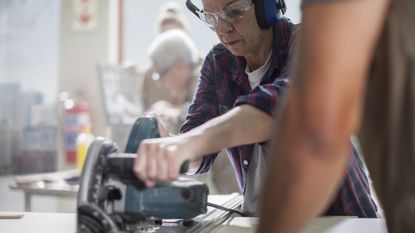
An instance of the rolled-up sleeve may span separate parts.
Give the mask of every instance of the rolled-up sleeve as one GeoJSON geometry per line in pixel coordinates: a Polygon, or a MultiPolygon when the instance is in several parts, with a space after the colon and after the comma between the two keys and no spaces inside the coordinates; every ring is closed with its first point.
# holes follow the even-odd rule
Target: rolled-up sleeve
{"type": "Polygon", "coordinates": [[[283,95],[284,91],[288,84],[288,79],[285,75],[275,79],[273,83],[257,86],[253,91],[246,95],[241,96],[236,100],[235,105],[236,106],[247,104],[251,105],[258,109],[270,115],[273,115],[275,109],[280,101],[280,100],[283,95]]]}

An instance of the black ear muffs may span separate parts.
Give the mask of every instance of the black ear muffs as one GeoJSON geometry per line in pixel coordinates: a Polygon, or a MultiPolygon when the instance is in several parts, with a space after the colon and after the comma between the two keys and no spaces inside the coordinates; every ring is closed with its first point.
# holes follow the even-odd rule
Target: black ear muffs
{"type": "Polygon", "coordinates": [[[257,22],[260,28],[262,29],[266,29],[270,27],[274,24],[280,19],[282,14],[284,14],[286,10],[286,6],[284,0],[254,0],[255,10],[257,22]]]}

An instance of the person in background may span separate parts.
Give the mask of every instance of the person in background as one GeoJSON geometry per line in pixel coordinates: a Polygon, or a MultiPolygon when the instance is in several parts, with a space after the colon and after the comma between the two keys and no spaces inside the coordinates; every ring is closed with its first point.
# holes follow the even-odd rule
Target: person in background
{"type": "Polygon", "coordinates": [[[176,29],[172,29],[160,34],[154,39],[149,48],[149,56],[154,70],[153,79],[159,82],[169,97],[165,100],[160,100],[156,102],[149,107],[148,111],[157,114],[170,133],[177,134],[180,126],[184,121],[188,106],[192,99],[197,82],[197,76],[200,70],[201,60],[200,56],[195,44],[187,33],[182,30],[176,29]]]}
{"type": "Polygon", "coordinates": [[[273,159],[269,162],[274,168],[268,172],[264,193],[260,224],[257,232],[266,233],[299,233],[316,216],[324,210],[332,199],[345,171],[350,149],[349,140],[350,134],[358,134],[371,177],[384,211],[388,232],[393,233],[404,233],[415,232],[415,41],[415,31],[413,25],[415,18],[415,1],[411,0],[342,0],[303,0],[302,11],[303,30],[299,42],[298,62],[294,68],[294,80],[288,91],[285,105],[278,116],[278,121],[272,129],[276,132],[273,138],[269,155],[273,159]],[[293,177],[295,182],[291,182],[284,177],[293,177]]]}
{"type": "Polygon", "coordinates": [[[158,25],[156,30],[160,33],[167,31],[171,29],[178,29],[182,30],[187,33],[189,33],[189,29],[188,22],[182,12],[182,9],[180,5],[176,2],[168,2],[161,7],[160,10],[159,14],[156,20],[156,25],[158,25]]]}
{"type": "MultiPolygon", "coordinates": [[[[141,90],[144,110],[165,115],[160,119],[164,119],[164,122],[169,129],[170,133],[176,134],[186,115],[188,105],[195,91],[198,76],[200,72],[200,66],[203,59],[199,57],[200,63],[197,68],[193,68],[193,78],[188,86],[189,89],[181,93],[186,93],[185,103],[181,108],[177,108],[177,103],[175,108],[171,108],[172,92],[168,89],[171,84],[172,89],[175,85],[174,78],[168,79],[173,82],[162,82],[159,78],[160,76],[153,65],[149,66],[145,72],[141,90]]],[[[230,163],[226,156],[222,156],[216,160],[215,164],[209,173],[198,176],[198,179],[205,181],[209,185],[210,193],[228,193],[239,192],[239,188],[230,163]]],[[[181,30],[187,34],[189,31],[188,22],[184,16],[181,7],[175,2],[169,2],[162,6],[156,21],[157,29],[158,33],[163,33],[172,30],[181,30]]],[[[164,59],[162,54],[158,52],[156,60],[164,59]]],[[[178,55],[165,55],[168,57],[173,57],[178,55]]],[[[224,150],[221,154],[225,154],[224,150]]],[[[159,51],[164,50],[159,48],[159,51]]]]}
{"type": "MultiPolygon", "coordinates": [[[[287,17],[265,17],[264,0],[203,0],[203,10],[199,9],[187,0],[188,7],[216,33],[221,42],[210,51],[203,64],[196,94],[190,107],[180,135],[171,137],[144,140],[140,146],[134,168],[137,177],[151,187],[158,181],[169,181],[178,178],[180,165],[187,160],[191,160],[191,173],[201,173],[208,172],[215,161],[218,151],[226,148],[238,179],[239,184],[244,196],[243,211],[252,216],[258,216],[257,206],[260,199],[261,183],[266,169],[267,159],[264,155],[266,149],[266,141],[270,139],[273,120],[272,114],[275,108],[280,105],[280,99],[288,83],[287,77],[288,61],[291,40],[295,34],[296,28],[287,17]],[[263,21],[270,18],[276,21],[263,21]]],[[[333,215],[350,215],[362,217],[376,217],[376,208],[370,196],[369,186],[363,165],[356,151],[350,148],[347,171],[335,197],[322,214],[333,215]]],[[[296,182],[295,177],[283,175],[279,176],[287,182],[296,182]]],[[[284,2],[279,0],[279,8],[272,12],[285,11],[284,2]]]]}
{"type": "MultiPolygon", "coordinates": [[[[144,110],[148,110],[153,104],[160,100],[168,100],[170,97],[169,93],[156,78],[159,77],[155,73],[155,68],[151,65],[145,69],[144,74],[141,92],[142,96],[143,106],[144,110]]],[[[186,20],[182,14],[180,5],[175,2],[169,2],[162,6],[156,20],[157,29],[157,34],[165,32],[169,30],[174,29],[182,30],[187,33],[188,28],[186,20]]]]}

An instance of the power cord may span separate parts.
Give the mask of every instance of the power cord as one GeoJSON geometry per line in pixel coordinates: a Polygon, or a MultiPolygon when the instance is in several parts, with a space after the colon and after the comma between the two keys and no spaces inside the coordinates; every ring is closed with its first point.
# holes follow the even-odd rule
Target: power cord
{"type": "Polygon", "coordinates": [[[239,215],[243,217],[247,217],[248,216],[244,213],[238,210],[234,209],[227,208],[213,203],[208,202],[207,205],[208,206],[218,209],[232,213],[234,213],[239,215]]]}

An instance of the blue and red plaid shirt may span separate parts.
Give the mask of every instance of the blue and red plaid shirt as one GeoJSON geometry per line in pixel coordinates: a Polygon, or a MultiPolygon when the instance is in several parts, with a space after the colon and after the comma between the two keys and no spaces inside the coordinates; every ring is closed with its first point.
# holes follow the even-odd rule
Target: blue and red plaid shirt
{"type": "MultiPolygon", "coordinates": [[[[252,90],[246,72],[245,74],[246,63],[245,59],[234,55],[221,44],[216,45],[209,53],[205,60],[201,71],[199,83],[185,122],[181,128],[181,132],[186,132],[204,123],[213,118],[223,114],[237,105],[249,104],[271,115],[278,106],[281,96],[288,84],[287,74],[288,60],[292,36],[296,26],[287,19],[283,17],[273,28],[274,39],[270,67],[264,76],[259,86],[252,90]]],[[[357,152],[353,148],[353,152],[345,178],[335,199],[327,211],[326,215],[350,215],[362,217],[376,217],[376,207],[370,196],[370,190],[364,168],[357,152]]],[[[230,160],[235,172],[240,187],[243,191],[254,146],[255,145],[243,145],[227,149],[230,160]]],[[[197,173],[206,173],[213,164],[218,154],[216,153],[204,156],[202,164],[197,173]]]]}

